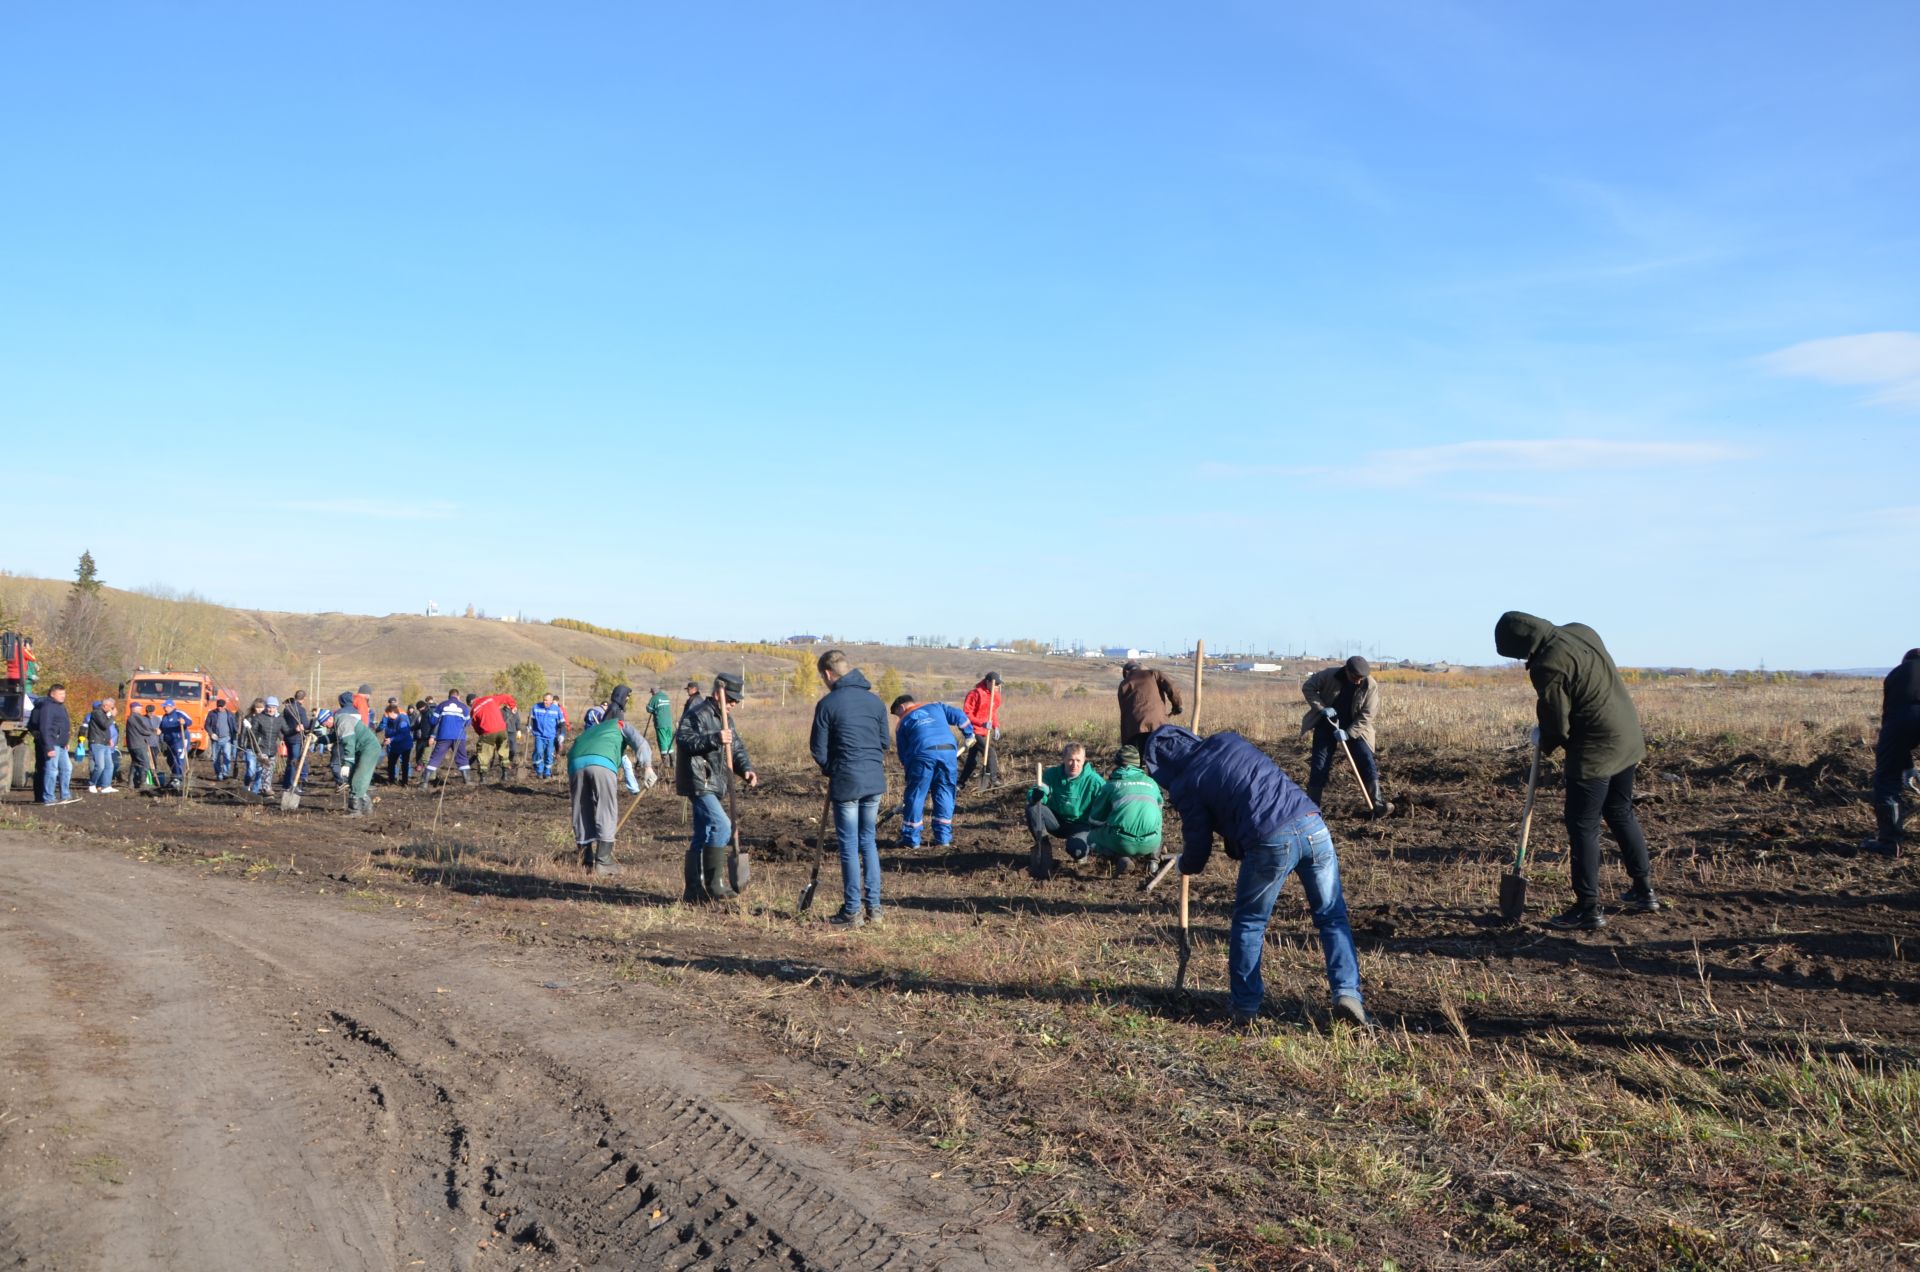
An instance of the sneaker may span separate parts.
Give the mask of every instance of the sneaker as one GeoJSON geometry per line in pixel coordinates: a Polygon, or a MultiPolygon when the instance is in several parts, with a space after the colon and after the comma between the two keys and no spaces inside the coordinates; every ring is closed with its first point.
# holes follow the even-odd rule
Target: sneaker
{"type": "Polygon", "coordinates": [[[1618,898],[1625,912],[1639,914],[1656,913],[1663,908],[1648,883],[1637,883],[1618,898]]]}
{"type": "Polygon", "coordinates": [[[864,925],[865,920],[860,913],[850,913],[843,910],[834,914],[828,921],[832,925],[836,926],[857,928],[864,925]]]}
{"type": "Polygon", "coordinates": [[[80,802],[79,797],[69,794],[68,796],[56,802],[63,805],[80,802]]]}
{"type": "Polygon", "coordinates": [[[1598,931],[1606,925],[1605,917],[1599,906],[1585,907],[1575,905],[1546,922],[1549,927],[1558,930],[1598,931]]]}
{"type": "Polygon", "coordinates": [[[875,909],[866,911],[865,922],[868,926],[883,926],[883,911],[875,909]]]}
{"type": "Polygon", "coordinates": [[[119,789],[109,784],[108,786],[101,788],[98,793],[105,794],[117,793],[119,789]]]}
{"type": "Polygon", "coordinates": [[[1360,999],[1350,995],[1342,995],[1336,999],[1333,1009],[1333,1020],[1337,1023],[1343,1023],[1360,1028],[1372,1028],[1372,1023],[1366,1012],[1360,999]]]}

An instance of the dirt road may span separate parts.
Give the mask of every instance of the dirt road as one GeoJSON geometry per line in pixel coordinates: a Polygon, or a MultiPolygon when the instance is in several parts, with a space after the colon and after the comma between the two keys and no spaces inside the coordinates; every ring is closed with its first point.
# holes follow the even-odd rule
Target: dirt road
{"type": "Polygon", "coordinates": [[[804,1090],[827,1081],[819,1072],[735,1044],[725,1022],[696,1019],[642,985],[580,985],[541,952],[478,946],[407,910],[356,910],[299,893],[171,870],[97,848],[0,831],[0,1266],[260,1268],[997,1268],[1045,1266],[1051,1255],[1019,1233],[968,1219],[971,1193],[906,1165],[873,1128],[815,1116],[796,1129],[768,1119],[754,1090],[804,1090]]]}

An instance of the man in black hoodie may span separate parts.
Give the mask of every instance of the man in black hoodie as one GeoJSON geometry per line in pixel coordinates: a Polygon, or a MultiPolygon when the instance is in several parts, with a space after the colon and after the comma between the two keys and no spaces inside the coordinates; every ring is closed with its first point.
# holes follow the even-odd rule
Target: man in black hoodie
{"type": "Polygon", "coordinates": [[[1904,820],[1900,791],[1907,770],[1913,767],[1915,750],[1920,747],[1920,648],[1910,649],[1883,681],[1883,707],[1871,793],[1877,831],[1876,839],[1865,844],[1862,849],[1898,856],[1904,820]]]}
{"type": "Polygon", "coordinates": [[[52,805],[75,802],[70,786],[72,767],[71,756],[67,749],[71,742],[71,721],[65,702],[65,685],[57,684],[32,709],[27,722],[27,730],[35,740],[35,752],[40,778],[38,797],[40,803],[52,805]]]}
{"type": "Polygon", "coordinates": [[[88,754],[90,761],[89,791],[97,794],[114,793],[112,782],[115,767],[117,732],[114,717],[116,704],[114,699],[108,698],[95,705],[86,718],[85,727],[88,754]]]}
{"type": "Polygon", "coordinates": [[[868,681],[841,650],[832,649],[819,656],[816,670],[829,691],[816,704],[810,735],[810,755],[827,778],[841,857],[844,905],[829,921],[843,927],[882,920],[882,880],[877,845],[878,808],[886,789],[885,757],[891,748],[886,708],[872,691],[868,681]]]}

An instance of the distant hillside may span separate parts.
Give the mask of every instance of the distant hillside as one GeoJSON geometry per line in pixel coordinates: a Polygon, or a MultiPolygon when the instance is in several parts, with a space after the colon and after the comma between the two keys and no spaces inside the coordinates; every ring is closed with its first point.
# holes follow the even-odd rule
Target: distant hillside
{"type": "MultiPolygon", "coordinates": [[[[689,677],[705,681],[719,670],[745,670],[755,694],[779,695],[782,683],[794,684],[794,656],[732,648],[670,653],[602,635],[548,624],[397,614],[378,617],[335,613],[305,614],[228,608],[190,597],[168,597],[104,588],[99,592],[107,628],[95,660],[103,686],[116,684],[138,666],[200,666],[245,697],[313,688],[316,676],[323,699],[366,682],[381,701],[411,684],[430,694],[440,694],[452,679],[469,688],[488,685],[496,673],[517,664],[536,664],[556,692],[564,674],[569,705],[587,704],[596,667],[613,670],[639,689],[666,684],[675,694],[689,677]]],[[[848,644],[849,653],[877,684],[885,667],[895,668],[918,695],[958,696],[990,669],[998,669],[1009,684],[1111,690],[1116,665],[1103,660],[848,644]]],[[[50,662],[57,662],[69,582],[0,575],[0,608],[32,633],[50,662]]],[[[810,659],[822,646],[798,653],[810,659]]]]}

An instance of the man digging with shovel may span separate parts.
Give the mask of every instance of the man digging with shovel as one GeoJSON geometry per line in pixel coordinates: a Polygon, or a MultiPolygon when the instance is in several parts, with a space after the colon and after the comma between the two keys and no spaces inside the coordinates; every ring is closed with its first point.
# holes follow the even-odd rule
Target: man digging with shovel
{"type": "Polygon", "coordinates": [[[631,749],[645,772],[649,789],[655,782],[652,751],[640,733],[619,714],[608,714],[580,734],[568,751],[567,764],[574,836],[582,854],[582,865],[598,877],[620,873],[612,853],[619,826],[616,779],[625,750],[631,749]]]}
{"type": "Polygon", "coordinates": [[[1495,648],[1503,657],[1524,660],[1537,697],[1537,720],[1532,739],[1539,754],[1565,747],[1565,819],[1569,836],[1574,904],[1547,924],[1559,930],[1596,931],[1607,923],[1599,899],[1600,827],[1603,820],[1618,842],[1632,886],[1619,900],[1628,913],[1652,913],[1662,908],[1651,888],[1648,846],[1632,805],[1634,773],[1647,750],[1637,714],[1616,665],[1595,631],[1580,623],[1559,626],[1527,613],[1509,610],[1496,622],[1495,648]]]}
{"type": "Polygon", "coordinates": [[[1200,874],[1210,858],[1213,833],[1219,832],[1229,857],[1240,863],[1228,953],[1231,1013],[1236,1026],[1250,1025],[1258,1016],[1265,993],[1260,971],[1266,930],[1279,892],[1288,874],[1297,871],[1318,932],[1334,1004],[1333,1019],[1362,1027],[1370,1025],[1362,1000],[1357,959],[1340,880],[1338,860],[1329,831],[1313,803],[1270,758],[1235,732],[1220,732],[1203,739],[1181,726],[1163,725],[1149,736],[1144,752],[1146,772],[1163,788],[1182,819],[1183,850],[1178,863],[1182,877],[1200,874]]]}
{"type": "Polygon", "coordinates": [[[1313,735],[1306,794],[1318,807],[1338,753],[1342,751],[1368,799],[1372,818],[1388,817],[1392,809],[1382,794],[1375,753],[1374,715],[1378,701],[1378,685],[1365,658],[1355,654],[1341,666],[1315,672],[1302,683],[1302,695],[1309,706],[1302,722],[1302,732],[1313,735]]]}

